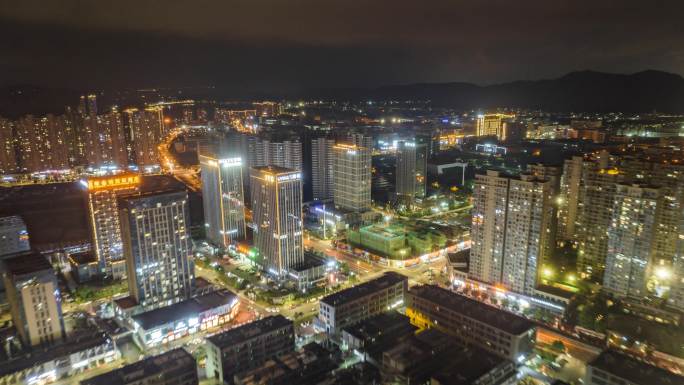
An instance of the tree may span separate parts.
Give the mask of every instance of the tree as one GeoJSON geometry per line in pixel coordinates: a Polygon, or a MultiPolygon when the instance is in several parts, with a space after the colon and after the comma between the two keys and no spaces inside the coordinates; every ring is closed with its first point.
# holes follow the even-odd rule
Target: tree
{"type": "Polygon", "coordinates": [[[566,348],[563,342],[559,340],[555,340],[551,345],[551,348],[556,351],[563,353],[566,351],[566,348]]]}

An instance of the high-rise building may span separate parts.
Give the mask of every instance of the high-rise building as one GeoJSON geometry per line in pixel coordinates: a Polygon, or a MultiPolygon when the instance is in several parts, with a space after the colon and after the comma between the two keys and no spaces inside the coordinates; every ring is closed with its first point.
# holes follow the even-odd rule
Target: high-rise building
{"type": "Polygon", "coordinates": [[[336,144],[333,149],[335,155],[334,170],[334,203],[337,208],[344,210],[355,212],[362,212],[370,210],[371,206],[371,153],[369,148],[345,144],[336,144]]]}
{"type": "Polygon", "coordinates": [[[0,174],[8,174],[16,172],[18,167],[15,150],[14,124],[11,120],[0,117],[0,174]]]}
{"type": "Polygon", "coordinates": [[[36,252],[27,254],[21,254],[3,261],[5,267],[3,277],[12,316],[13,323],[22,342],[31,346],[56,343],[66,337],[62,313],[60,292],[54,270],[46,258],[36,252]]]}
{"type": "Polygon", "coordinates": [[[312,188],[314,200],[327,200],[333,198],[334,184],[334,158],[333,147],[336,142],[332,139],[324,137],[312,139],[311,143],[312,163],[312,188]]]}
{"type": "Polygon", "coordinates": [[[27,251],[30,249],[29,236],[26,225],[21,217],[17,216],[8,216],[4,217],[0,217],[0,257],[20,252],[27,251]]]}
{"type": "Polygon", "coordinates": [[[494,284],[501,284],[508,289],[519,293],[532,294],[536,287],[539,268],[551,249],[548,245],[553,242],[550,226],[553,216],[551,181],[547,179],[541,179],[533,175],[522,174],[519,179],[503,176],[495,171],[488,171],[486,175],[478,175],[475,183],[472,232],[473,245],[471,250],[470,273],[477,279],[494,284]]]}
{"type": "Polygon", "coordinates": [[[412,141],[400,141],[397,146],[396,159],[396,192],[398,197],[403,197],[411,200],[414,198],[423,198],[426,192],[427,166],[427,155],[425,146],[412,141]]]}
{"type": "Polygon", "coordinates": [[[139,167],[153,166],[160,164],[158,147],[164,139],[165,130],[163,120],[163,110],[159,107],[150,107],[142,110],[134,109],[129,109],[125,110],[126,118],[127,132],[130,143],[131,160],[139,167]]]}
{"type": "Polygon", "coordinates": [[[213,154],[199,154],[202,182],[202,192],[206,237],[215,244],[225,248],[236,240],[243,239],[246,234],[245,221],[244,198],[241,157],[219,157],[213,154]]]}
{"type": "Polygon", "coordinates": [[[504,129],[504,123],[506,119],[510,119],[514,117],[514,115],[510,115],[498,113],[494,114],[477,115],[476,136],[496,136],[499,140],[506,141],[506,133],[504,129]]]}
{"type": "Polygon", "coordinates": [[[620,297],[632,296],[641,298],[647,294],[646,285],[650,270],[654,267],[651,260],[655,246],[656,234],[658,230],[658,215],[662,200],[661,191],[657,188],[653,188],[643,185],[629,185],[617,184],[614,196],[614,203],[612,211],[612,218],[608,232],[606,265],[603,283],[604,289],[620,297]]]}
{"type": "Polygon", "coordinates": [[[251,197],[254,228],[254,243],[263,261],[263,266],[267,271],[276,276],[285,276],[289,269],[301,265],[304,260],[302,209],[302,193],[301,172],[276,166],[262,166],[251,169],[251,197]]]}
{"type": "Polygon", "coordinates": [[[571,241],[576,239],[576,227],[580,190],[582,182],[583,166],[584,162],[582,156],[574,156],[564,161],[562,176],[560,182],[560,186],[558,202],[558,228],[557,232],[559,241],[571,241]]]}
{"type": "Polygon", "coordinates": [[[123,169],[128,163],[128,158],[126,142],[126,137],[121,114],[117,110],[113,110],[105,115],[89,115],[84,118],[84,130],[83,135],[86,161],[88,165],[96,167],[107,166],[117,166],[123,169]]]}
{"type": "Polygon", "coordinates": [[[118,198],[135,192],[141,182],[140,176],[136,174],[120,174],[112,176],[92,177],[82,180],[81,184],[85,187],[92,246],[97,261],[100,273],[117,279],[123,278],[127,272],[122,239],[120,219],[118,213],[118,198]]]}
{"type": "Polygon", "coordinates": [[[149,310],[169,305],[187,299],[192,293],[194,285],[194,265],[188,230],[188,196],[186,191],[171,190],[137,194],[119,199],[119,209],[130,294],[145,310],[149,310]]]}
{"type": "Polygon", "coordinates": [[[579,240],[578,253],[578,271],[584,276],[592,276],[597,280],[602,281],[608,244],[608,229],[612,221],[616,184],[622,181],[624,174],[613,168],[605,169],[594,163],[585,164],[582,178],[583,182],[578,205],[578,236],[579,240]]]}
{"type": "Polygon", "coordinates": [[[345,142],[353,145],[359,147],[366,148],[372,155],[373,145],[373,137],[362,133],[356,133],[352,132],[347,134],[347,137],[345,142]]]}
{"type": "Polygon", "coordinates": [[[276,116],[280,114],[280,104],[275,102],[266,101],[262,102],[257,102],[251,103],[256,111],[256,116],[261,117],[271,117],[276,116]]]}
{"type": "Polygon", "coordinates": [[[87,97],[87,113],[92,116],[96,116],[98,114],[97,103],[97,98],[96,94],[89,94],[87,97]]]}
{"type": "Polygon", "coordinates": [[[40,118],[36,118],[31,115],[27,115],[17,121],[16,131],[17,137],[17,147],[19,158],[19,163],[22,170],[26,172],[31,172],[47,170],[59,170],[69,168],[69,147],[65,135],[67,131],[62,118],[50,114],[40,118]]]}

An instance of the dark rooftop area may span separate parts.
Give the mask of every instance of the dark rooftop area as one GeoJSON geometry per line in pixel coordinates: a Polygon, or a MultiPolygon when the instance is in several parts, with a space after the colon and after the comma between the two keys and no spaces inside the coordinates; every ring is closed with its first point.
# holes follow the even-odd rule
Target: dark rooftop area
{"type": "MultiPolygon", "coordinates": [[[[472,347],[468,347],[451,356],[448,364],[431,376],[441,385],[471,385],[494,369],[503,364],[507,363],[506,360],[484,350],[472,347]]],[[[511,363],[506,378],[515,374],[514,366],[511,363]]]]}
{"type": "Polygon", "coordinates": [[[74,253],[69,255],[69,259],[74,262],[74,263],[79,265],[93,263],[93,262],[97,262],[97,260],[93,252],[89,251],[84,251],[86,252],[82,252],[74,253]]]}
{"type": "Polygon", "coordinates": [[[114,301],[118,307],[125,310],[133,307],[138,305],[137,301],[131,296],[124,296],[126,297],[119,298],[114,300],[114,301]]]}
{"type": "Polygon", "coordinates": [[[450,291],[434,285],[422,285],[413,287],[409,291],[409,297],[414,296],[420,297],[445,307],[470,318],[515,335],[519,335],[535,327],[533,323],[523,318],[450,291]]]}
{"type": "Polygon", "coordinates": [[[93,333],[86,333],[71,337],[59,344],[47,347],[36,347],[31,349],[27,353],[9,361],[0,363],[0,377],[9,374],[36,366],[49,361],[88,349],[107,343],[111,340],[105,333],[99,332],[93,333]]]}
{"type": "Polygon", "coordinates": [[[292,322],[283,316],[281,315],[275,315],[258,320],[211,336],[206,338],[207,340],[221,349],[241,342],[249,339],[255,336],[265,333],[288,326],[292,326],[292,322]]]}
{"type": "Polygon", "coordinates": [[[162,354],[144,359],[140,361],[86,380],[81,381],[81,385],[124,385],[143,380],[150,377],[158,375],[166,370],[174,369],[183,366],[196,366],[194,357],[182,348],[178,348],[162,354]]]}
{"type": "Polygon", "coordinates": [[[393,272],[386,272],[380,277],[364,283],[338,292],[324,297],[321,301],[331,306],[335,306],[354,301],[391,286],[403,281],[408,281],[407,277],[401,274],[393,272]]]}
{"type": "Polygon", "coordinates": [[[253,167],[254,170],[263,171],[264,171],[277,174],[283,173],[287,173],[296,172],[297,170],[292,169],[278,166],[274,165],[271,165],[267,166],[261,166],[253,167]]]}
{"type": "Polygon", "coordinates": [[[593,361],[588,364],[589,366],[600,369],[620,378],[626,379],[633,383],[640,385],[679,385],[684,384],[684,377],[676,375],[668,371],[637,360],[629,356],[625,355],[613,350],[607,350],[602,353],[593,361]]]}
{"type": "Polygon", "coordinates": [[[227,290],[221,290],[203,295],[180,302],[172,305],[149,311],[133,316],[133,320],[144,329],[148,330],[155,327],[166,324],[172,321],[187,318],[217,307],[229,304],[238,298],[235,294],[227,290]]]}
{"type": "Polygon", "coordinates": [[[5,265],[8,272],[14,275],[23,275],[48,270],[52,270],[52,266],[44,256],[36,252],[28,252],[26,253],[22,253],[10,258],[4,260],[5,265]]]}

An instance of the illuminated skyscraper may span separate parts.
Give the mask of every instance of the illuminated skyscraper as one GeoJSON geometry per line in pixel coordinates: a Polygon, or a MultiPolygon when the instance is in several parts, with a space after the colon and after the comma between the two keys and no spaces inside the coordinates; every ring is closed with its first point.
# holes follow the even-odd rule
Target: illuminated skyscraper
{"type": "Polygon", "coordinates": [[[13,122],[7,119],[0,117],[0,174],[7,174],[16,172],[18,167],[15,151],[15,139],[13,130],[14,126],[13,122]]]}
{"type": "Polygon", "coordinates": [[[477,175],[475,184],[472,223],[472,245],[470,259],[470,275],[479,280],[493,284],[501,284],[510,290],[526,294],[532,294],[537,282],[539,268],[549,249],[547,245],[553,241],[549,227],[553,215],[551,182],[528,174],[521,175],[519,179],[501,175],[495,171],[487,171],[487,175],[477,175]]]}
{"type": "Polygon", "coordinates": [[[87,113],[92,116],[96,116],[98,114],[97,103],[97,96],[94,94],[89,94],[87,97],[87,113]]]}
{"type": "Polygon", "coordinates": [[[21,169],[27,172],[32,172],[48,170],[59,170],[69,168],[69,146],[66,135],[68,131],[63,118],[49,114],[41,118],[28,115],[18,120],[16,129],[17,139],[17,147],[21,169]]]}
{"type": "Polygon", "coordinates": [[[301,172],[276,166],[262,166],[251,169],[251,195],[254,229],[254,243],[262,258],[265,269],[273,275],[281,277],[285,275],[290,268],[301,265],[304,261],[302,205],[302,189],[301,172]]]}
{"type": "Polygon", "coordinates": [[[246,234],[245,224],[244,195],[242,181],[242,162],[240,158],[224,158],[211,154],[201,154],[199,157],[202,181],[202,192],[206,237],[215,244],[225,248],[233,242],[244,238],[246,234]]]}
{"type": "Polygon", "coordinates": [[[583,156],[574,156],[570,159],[566,159],[563,166],[563,172],[560,183],[560,187],[558,203],[558,237],[559,241],[572,241],[576,239],[576,227],[580,190],[582,182],[583,164],[583,156]]]}
{"type": "Polygon", "coordinates": [[[334,202],[335,206],[343,210],[358,212],[362,212],[370,210],[371,206],[371,154],[370,149],[354,145],[338,144],[332,147],[335,155],[334,172],[334,202]]]}
{"type": "Polygon", "coordinates": [[[101,274],[107,275],[117,279],[123,278],[126,274],[125,256],[124,256],[120,221],[118,213],[118,197],[133,193],[140,185],[140,176],[135,174],[122,174],[117,176],[89,177],[81,182],[86,189],[91,241],[93,250],[98,262],[101,274]]]}
{"type": "Polygon", "coordinates": [[[128,283],[130,295],[146,310],[162,307],[187,299],[192,295],[194,284],[194,265],[188,229],[188,197],[186,191],[171,190],[131,195],[120,199],[119,204],[124,251],[128,273],[128,283]]]}
{"type": "Polygon", "coordinates": [[[616,188],[612,213],[612,220],[608,229],[607,252],[603,284],[605,289],[618,297],[644,297],[647,293],[647,280],[651,270],[655,267],[652,262],[653,254],[656,243],[656,234],[658,227],[658,214],[662,200],[662,195],[660,189],[637,185],[628,185],[618,184],[616,188]]]}
{"type": "Polygon", "coordinates": [[[111,166],[116,166],[122,169],[128,165],[127,149],[123,121],[120,113],[116,110],[103,115],[89,115],[84,118],[83,136],[84,140],[85,156],[87,164],[94,167],[111,166]]]}
{"type": "Polygon", "coordinates": [[[426,147],[411,141],[398,141],[396,157],[396,192],[399,197],[404,197],[409,199],[425,197],[426,189],[426,178],[427,159],[426,147]]]}
{"type": "Polygon", "coordinates": [[[4,264],[3,277],[12,316],[13,324],[21,341],[30,346],[49,344],[57,342],[65,337],[65,330],[61,306],[61,296],[54,270],[46,258],[39,254],[30,252],[26,254],[20,254],[0,262],[4,264]]]}
{"type": "Polygon", "coordinates": [[[333,198],[334,186],[334,157],[333,148],[335,144],[335,140],[325,137],[316,138],[311,140],[312,160],[312,191],[314,200],[327,200],[333,198]]]}

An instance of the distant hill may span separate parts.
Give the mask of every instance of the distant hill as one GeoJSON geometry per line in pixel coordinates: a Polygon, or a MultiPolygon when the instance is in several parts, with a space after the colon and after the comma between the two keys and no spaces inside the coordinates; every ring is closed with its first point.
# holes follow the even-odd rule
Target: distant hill
{"type": "Polygon", "coordinates": [[[684,112],[684,78],[678,75],[659,71],[649,70],[629,75],[604,73],[592,71],[573,72],[557,79],[530,81],[519,81],[487,86],[479,86],[467,83],[437,83],[388,86],[371,89],[326,90],[317,92],[318,97],[338,97],[356,99],[388,100],[429,99],[436,106],[470,109],[500,107],[515,107],[556,111],[607,112],[613,111],[632,112],[684,112]]]}
{"type": "MultiPolygon", "coordinates": [[[[649,112],[684,113],[684,77],[675,74],[652,70],[630,74],[614,74],[591,71],[573,72],[556,79],[529,81],[520,81],[484,86],[461,82],[445,83],[428,83],[386,86],[374,88],[326,89],[313,90],[300,95],[260,94],[259,99],[298,97],[330,98],[349,100],[431,100],[433,106],[466,109],[505,107],[536,109],[560,112],[649,112]]],[[[23,85],[19,86],[0,86],[0,116],[15,117],[28,113],[43,114],[48,112],[62,113],[66,105],[75,106],[78,101],[79,92],[72,90],[23,85]]],[[[185,92],[186,97],[214,99],[249,98],[251,95],[224,95],[224,90],[205,87],[193,93],[185,92]]]]}

